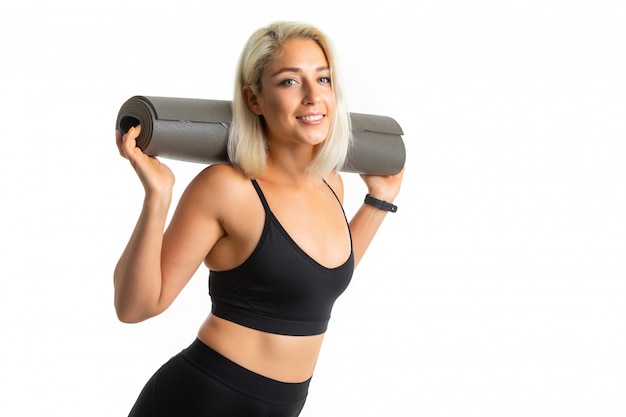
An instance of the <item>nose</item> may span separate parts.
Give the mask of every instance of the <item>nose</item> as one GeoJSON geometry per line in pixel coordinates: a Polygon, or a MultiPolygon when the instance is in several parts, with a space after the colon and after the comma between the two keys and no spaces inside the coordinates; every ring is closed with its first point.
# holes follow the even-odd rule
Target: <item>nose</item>
{"type": "Polygon", "coordinates": [[[303,104],[307,105],[314,104],[318,103],[321,99],[320,86],[316,82],[310,81],[304,82],[303,95],[303,104]]]}

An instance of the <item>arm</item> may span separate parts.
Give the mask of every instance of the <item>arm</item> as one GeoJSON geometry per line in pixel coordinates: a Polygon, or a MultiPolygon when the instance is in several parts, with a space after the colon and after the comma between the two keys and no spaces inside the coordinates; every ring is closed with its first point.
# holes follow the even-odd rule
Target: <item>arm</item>
{"type": "MultiPolygon", "coordinates": [[[[355,267],[359,263],[370,244],[388,212],[363,203],[350,222],[350,227],[352,235],[354,255],[355,259],[355,267]]],[[[369,194],[378,199],[392,203],[399,192],[404,172],[404,167],[401,172],[392,176],[361,176],[366,184],[369,194]]]]}
{"type": "Polygon", "coordinates": [[[200,212],[206,204],[205,200],[198,201],[201,189],[204,185],[201,180],[194,180],[184,193],[165,235],[164,230],[172,195],[174,177],[170,170],[156,159],[146,156],[136,145],[139,127],[124,136],[117,134],[117,140],[121,155],[128,159],[140,178],[145,190],[145,196],[142,210],[132,235],[116,266],[114,273],[114,285],[115,289],[114,302],[118,318],[124,322],[138,322],[159,314],[169,306],[189,280],[221,233],[218,222],[213,218],[211,212],[200,212]],[[199,231],[205,232],[202,237],[199,231]]]}

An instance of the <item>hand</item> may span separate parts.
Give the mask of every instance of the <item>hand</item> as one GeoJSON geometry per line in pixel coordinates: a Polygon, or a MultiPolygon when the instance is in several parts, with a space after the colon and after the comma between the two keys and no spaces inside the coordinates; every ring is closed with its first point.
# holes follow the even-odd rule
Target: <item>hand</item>
{"type": "Polygon", "coordinates": [[[386,201],[391,203],[399,193],[405,168],[404,166],[398,174],[386,176],[370,175],[361,174],[361,177],[364,181],[368,189],[368,193],[380,200],[386,201]]]}
{"type": "Polygon", "coordinates": [[[120,131],[116,131],[116,143],[121,156],[129,160],[143,184],[146,193],[155,192],[171,192],[175,179],[171,170],[166,165],[161,163],[157,158],[144,154],[140,148],[136,146],[136,140],[141,130],[140,126],[131,128],[124,136],[120,131]]]}

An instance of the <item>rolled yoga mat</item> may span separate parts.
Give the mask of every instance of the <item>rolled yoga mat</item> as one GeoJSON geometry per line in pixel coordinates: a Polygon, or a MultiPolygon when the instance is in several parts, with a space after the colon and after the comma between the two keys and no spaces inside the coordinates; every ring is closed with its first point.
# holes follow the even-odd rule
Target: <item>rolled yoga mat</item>
{"type": "MultiPolygon", "coordinates": [[[[168,97],[134,96],[127,100],[120,108],[116,124],[117,129],[125,133],[133,126],[141,125],[141,131],[137,141],[137,146],[149,155],[184,161],[209,164],[229,161],[227,153],[227,144],[232,114],[230,101],[168,97]]],[[[391,117],[356,113],[350,113],[354,141],[346,162],[340,171],[374,175],[392,175],[400,172],[405,163],[406,153],[402,138],[403,132],[399,124],[391,117]]]]}

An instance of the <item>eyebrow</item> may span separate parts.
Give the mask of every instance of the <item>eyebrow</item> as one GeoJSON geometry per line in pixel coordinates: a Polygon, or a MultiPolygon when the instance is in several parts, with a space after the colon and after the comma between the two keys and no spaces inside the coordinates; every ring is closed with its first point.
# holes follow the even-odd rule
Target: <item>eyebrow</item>
{"type": "MultiPolygon", "coordinates": [[[[302,72],[302,69],[297,67],[283,67],[270,76],[272,77],[272,78],[283,73],[287,72],[291,72],[298,73],[302,72]]],[[[331,69],[327,66],[323,66],[316,68],[316,72],[328,71],[331,69]]]]}

